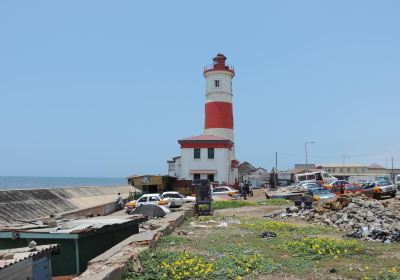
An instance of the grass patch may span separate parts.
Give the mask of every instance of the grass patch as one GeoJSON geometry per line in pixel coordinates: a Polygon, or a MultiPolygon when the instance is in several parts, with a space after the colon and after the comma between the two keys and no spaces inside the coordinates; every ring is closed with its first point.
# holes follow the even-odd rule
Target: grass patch
{"type": "Polygon", "coordinates": [[[327,227],[308,225],[301,221],[286,222],[250,217],[216,217],[209,216],[189,219],[179,228],[191,233],[187,235],[174,234],[162,238],[155,249],[145,251],[140,256],[143,273],[135,273],[132,267],[128,268],[124,279],[138,279],[142,280],[159,279],[220,279],[224,280],[239,279],[265,279],[284,279],[291,276],[300,279],[327,279],[332,276],[343,279],[400,279],[400,267],[399,263],[400,255],[400,243],[385,244],[344,238],[340,239],[343,233],[327,227]],[[265,231],[274,231],[278,235],[270,239],[263,239],[260,234],[265,231]],[[217,222],[227,221],[228,227],[219,227],[217,222]],[[336,269],[335,274],[328,274],[332,267],[336,269]],[[201,222],[208,227],[195,227],[201,222]],[[231,219],[240,223],[229,222],[231,219]]]}
{"type": "Polygon", "coordinates": [[[293,203],[289,200],[288,200],[281,198],[277,198],[275,199],[270,199],[259,201],[258,200],[257,204],[265,206],[276,205],[286,205],[291,204],[293,203]]]}
{"type": "Polygon", "coordinates": [[[140,261],[145,273],[134,272],[132,264],[128,265],[128,268],[124,276],[124,280],[133,279],[145,280],[156,279],[174,279],[178,280],[201,279],[224,279],[228,280],[239,279],[263,273],[269,273],[275,270],[277,266],[272,260],[268,259],[257,253],[240,249],[236,248],[232,251],[232,246],[230,251],[218,254],[194,254],[187,251],[180,252],[172,251],[168,251],[157,249],[153,251],[147,250],[140,255],[140,261]]]}
{"type": "Polygon", "coordinates": [[[246,206],[257,206],[258,204],[254,202],[247,201],[241,200],[229,200],[225,201],[221,200],[215,200],[217,201],[212,201],[212,207],[214,210],[230,208],[236,208],[246,206]]]}
{"type": "Polygon", "coordinates": [[[363,247],[361,243],[355,240],[344,240],[333,238],[318,237],[318,238],[303,237],[301,240],[290,241],[285,243],[284,247],[288,249],[297,253],[302,256],[305,255],[313,256],[319,258],[328,256],[336,259],[340,257],[358,254],[362,251],[363,247]]]}
{"type": "Polygon", "coordinates": [[[297,225],[293,223],[283,222],[268,220],[261,218],[254,218],[252,219],[242,219],[241,227],[244,229],[254,231],[260,232],[268,231],[276,233],[283,235],[288,235],[293,233],[300,234],[318,234],[328,232],[332,232],[333,230],[325,227],[317,226],[310,226],[302,227],[297,225]]]}

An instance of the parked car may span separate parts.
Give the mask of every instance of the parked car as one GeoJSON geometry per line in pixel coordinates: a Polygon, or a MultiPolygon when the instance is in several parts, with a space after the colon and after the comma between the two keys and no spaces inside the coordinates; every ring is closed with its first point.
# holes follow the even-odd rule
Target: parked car
{"type": "Polygon", "coordinates": [[[172,191],[168,192],[164,192],[161,196],[165,199],[169,199],[171,206],[181,206],[189,202],[195,202],[196,200],[196,198],[191,196],[186,196],[175,191],[172,191]]]}
{"type": "Polygon", "coordinates": [[[345,193],[355,193],[362,192],[363,188],[360,185],[356,184],[350,184],[346,186],[345,187],[345,193]]]}
{"type": "Polygon", "coordinates": [[[232,188],[228,186],[218,186],[220,187],[216,187],[212,190],[212,194],[213,196],[218,195],[228,195],[234,197],[238,197],[239,195],[239,191],[232,188]]]}
{"type": "Polygon", "coordinates": [[[334,188],[340,188],[342,186],[344,187],[349,184],[346,180],[336,180],[331,183],[326,185],[325,184],[325,189],[332,190],[334,188]]]}
{"type": "Polygon", "coordinates": [[[367,196],[372,197],[376,199],[380,199],[383,196],[388,196],[395,197],[396,195],[396,186],[392,184],[391,183],[390,181],[386,180],[381,180],[383,181],[379,181],[370,183],[366,183],[363,185],[363,189],[362,193],[366,195],[367,196]]]}
{"type": "Polygon", "coordinates": [[[376,177],[376,181],[391,181],[389,177],[390,176],[383,175],[379,175],[377,176],[376,177]]]}
{"type": "Polygon", "coordinates": [[[299,184],[299,187],[303,189],[304,190],[313,189],[317,189],[322,188],[322,186],[320,182],[318,181],[306,181],[308,182],[303,182],[299,184]]]}
{"type": "Polygon", "coordinates": [[[155,194],[146,194],[142,195],[139,199],[131,201],[125,204],[126,211],[128,212],[141,205],[152,204],[166,207],[170,207],[171,204],[169,200],[164,198],[159,194],[155,194]]]}
{"type": "Polygon", "coordinates": [[[346,184],[335,186],[334,185],[332,189],[330,189],[331,192],[337,195],[341,194],[341,190],[343,186],[343,193],[353,193],[362,192],[363,190],[364,189],[360,186],[356,184],[350,184],[348,183],[346,184]]]}
{"type": "Polygon", "coordinates": [[[316,188],[314,189],[308,189],[304,194],[304,201],[319,201],[329,199],[331,199],[335,197],[335,194],[334,194],[328,190],[327,190],[323,188],[316,188]]]}
{"type": "Polygon", "coordinates": [[[399,191],[400,189],[400,175],[396,175],[395,179],[395,183],[397,186],[399,191]]]}

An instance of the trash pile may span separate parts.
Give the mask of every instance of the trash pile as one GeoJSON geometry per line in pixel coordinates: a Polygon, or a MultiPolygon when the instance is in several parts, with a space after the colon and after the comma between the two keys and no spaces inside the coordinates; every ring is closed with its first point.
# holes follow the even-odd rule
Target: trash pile
{"type": "Polygon", "coordinates": [[[289,217],[298,217],[308,221],[313,221],[346,231],[348,237],[361,238],[369,240],[378,240],[384,242],[400,242],[400,202],[396,201],[379,201],[374,199],[370,199],[363,195],[342,195],[334,199],[324,202],[310,210],[305,210],[300,208],[294,207],[287,208],[285,212],[275,212],[265,217],[269,218],[276,217],[284,218],[289,217]]]}

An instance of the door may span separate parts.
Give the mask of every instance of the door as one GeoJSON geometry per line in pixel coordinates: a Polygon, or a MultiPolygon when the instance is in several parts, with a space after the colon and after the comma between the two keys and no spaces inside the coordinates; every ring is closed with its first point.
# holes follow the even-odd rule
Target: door
{"type": "Polygon", "coordinates": [[[137,205],[138,206],[145,204],[147,204],[147,201],[148,197],[144,197],[140,198],[137,202],[138,202],[137,205]]]}
{"type": "Polygon", "coordinates": [[[51,280],[52,278],[51,265],[49,261],[49,259],[46,254],[46,256],[44,256],[33,261],[33,279],[36,280],[51,280]]]}
{"type": "Polygon", "coordinates": [[[158,203],[160,199],[159,200],[158,196],[150,196],[148,200],[148,204],[151,204],[158,205],[158,203]]]}

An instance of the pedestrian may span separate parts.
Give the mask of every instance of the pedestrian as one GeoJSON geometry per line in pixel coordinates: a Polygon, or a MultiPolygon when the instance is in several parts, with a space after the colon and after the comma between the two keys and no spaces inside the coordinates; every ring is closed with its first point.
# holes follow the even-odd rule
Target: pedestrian
{"type": "Polygon", "coordinates": [[[241,182],[240,185],[240,192],[242,195],[245,201],[247,199],[246,196],[247,195],[245,190],[245,186],[244,182],[241,182]]]}
{"type": "Polygon", "coordinates": [[[247,196],[248,196],[250,191],[248,182],[247,181],[244,185],[244,192],[243,190],[244,196],[244,200],[247,200],[247,196]]]}
{"type": "Polygon", "coordinates": [[[123,208],[123,199],[121,194],[119,193],[118,192],[117,204],[117,208],[118,210],[122,210],[123,208]]]}

